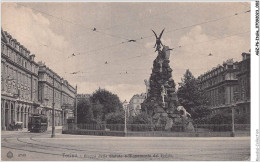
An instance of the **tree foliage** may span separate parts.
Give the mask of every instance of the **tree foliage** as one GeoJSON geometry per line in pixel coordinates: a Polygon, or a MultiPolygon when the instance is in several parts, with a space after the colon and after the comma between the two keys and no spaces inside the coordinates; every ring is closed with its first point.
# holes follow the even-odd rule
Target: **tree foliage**
{"type": "Polygon", "coordinates": [[[83,99],[78,102],[77,109],[77,121],[78,119],[77,123],[87,123],[89,124],[96,123],[96,121],[94,119],[93,113],[92,106],[91,102],[89,100],[83,99]]]}
{"type": "Polygon", "coordinates": [[[106,115],[106,123],[109,124],[124,124],[124,119],[125,121],[124,116],[124,112],[122,111],[120,112],[113,112],[106,115]]]}
{"type": "Polygon", "coordinates": [[[143,112],[133,117],[132,122],[134,124],[151,124],[152,120],[151,118],[147,113],[143,112]]]}
{"type": "Polygon", "coordinates": [[[104,120],[105,118],[105,114],[108,114],[114,112],[121,111],[123,109],[122,104],[120,101],[118,96],[104,89],[98,89],[97,91],[93,93],[93,94],[90,98],[93,104],[94,103],[99,103],[104,106],[103,107],[102,109],[103,111],[102,119],[104,120]]]}
{"type": "Polygon", "coordinates": [[[78,104],[78,114],[77,112],[78,118],[78,123],[100,123],[105,122],[105,118],[107,114],[112,113],[118,112],[122,111],[123,108],[118,96],[104,89],[98,89],[97,91],[92,94],[88,100],[84,99],[79,101],[78,104]]]}
{"type": "Polygon", "coordinates": [[[178,98],[180,103],[191,115],[193,120],[201,120],[210,114],[210,111],[208,107],[208,99],[205,92],[201,89],[198,81],[192,74],[188,68],[185,73],[181,83],[178,85],[180,85],[178,90],[177,93],[178,98]]]}

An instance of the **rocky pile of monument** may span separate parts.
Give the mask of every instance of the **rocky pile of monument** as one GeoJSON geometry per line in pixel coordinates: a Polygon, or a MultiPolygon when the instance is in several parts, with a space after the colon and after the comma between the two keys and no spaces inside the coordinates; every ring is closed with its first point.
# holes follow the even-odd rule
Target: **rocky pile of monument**
{"type": "Polygon", "coordinates": [[[163,126],[165,130],[178,131],[194,131],[189,113],[179,104],[176,92],[175,83],[172,77],[172,70],[169,64],[170,62],[169,57],[170,59],[170,50],[168,46],[163,46],[163,50],[158,50],[158,54],[156,58],[153,63],[152,73],[148,82],[147,80],[146,83],[148,90],[147,96],[146,100],[142,103],[142,110],[147,112],[152,118],[154,126],[163,126]]]}

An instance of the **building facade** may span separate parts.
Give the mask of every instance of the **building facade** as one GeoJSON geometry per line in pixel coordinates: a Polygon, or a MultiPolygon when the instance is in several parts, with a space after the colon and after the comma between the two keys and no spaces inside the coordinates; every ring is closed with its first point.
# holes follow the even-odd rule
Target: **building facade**
{"type": "Polygon", "coordinates": [[[47,67],[41,62],[37,63],[34,61],[35,55],[33,54],[9,34],[1,29],[1,130],[9,130],[11,124],[22,121],[24,129],[28,127],[28,119],[31,114],[46,114],[48,117],[49,125],[52,125],[52,103],[55,103],[55,124],[56,126],[64,124],[65,119],[69,117],[73,117],[74,106],[76,94],[76,89],[68,83],[68,81],[64,79],[47,67]]]}
{"type": "Polygon", "coordinates": [[[242,53],[242,57],[243,59],[240,63],[239,61],[238,67],[239,71],[237,75],[238,81],[238,90],[236,94],[236,104],[238,108],[238,113],[245,113],[250,114],[250,76],[250,54],[248,53],[242,53]]]}
{"type": "Polygon", "coordinates": [[[139,114],[140,112],[141,114],[141,105],[144,101],[146,97],[146,93],[141,93],[143,94],[137,94],[135,95],[130,99],[128,107],[130,116],[135,116],[139,114]]]}
{"type": "Polygon", "coordinates": [[[51,119],[53,103],[54,103],[55,113],[55,125],[58,126],[62,125],[69,116],[73,110],[76,94],[76,89],[69,84],[67,80],[65,80],[49,68],[44,64],[45,63],[40,62],[38,63],[39,67],[39,73],[38,71],[39,79],[39,101],[41,105],[41,108],[40,108],[38,113],[42,114],[46,114],[48,117],[49,122],[48,120],[49,125],[52,125],[52,121],[51,119]]]}
{"type": "Polygon", "coordinates": [[[10,128],[10,124],[16,122],[23,122],[23,127],[27,128],[28,122],[28,118],[30,114],[34,113],[39,105],[38,98],[38,64],[34,60],[35,55],[30,53],[31,52],[27,49],[9,34],[1,29],[1,120],[1,129],[5,130],[10,128]]]}
{"type": "Polygon", "coordinates": [[[205,90],[209,99],[210,104],[209,104],[213,114],[221,113],[223,110],[227,110],[231,113],[231,107],[235,105],[236,107],[236,111],[238,114],[248,112],[250,111],[250,58],[250,54],[242,53],[243,59],[241,62],[235,62],[231,59],[224,62],[223,65],[220,65],[204,74],[198,77],[200,84],[201,88],[205,90]],[[242,108],[241,105],[245,105],[242,108]]]}

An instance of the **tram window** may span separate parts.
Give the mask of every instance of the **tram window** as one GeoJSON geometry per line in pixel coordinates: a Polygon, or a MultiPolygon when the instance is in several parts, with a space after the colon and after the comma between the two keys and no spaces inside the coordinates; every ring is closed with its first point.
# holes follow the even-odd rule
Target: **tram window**
{"type": "Polygon", "coordinates": [[[40,118],[32,118],[32,123],[33,123],[37,124],[41,122],[40,118]]]}
{"type": "Polygon", "coordinates": [[[43,118],[42,121],[43,123],[47,123],[47,118],[43,118]]]}

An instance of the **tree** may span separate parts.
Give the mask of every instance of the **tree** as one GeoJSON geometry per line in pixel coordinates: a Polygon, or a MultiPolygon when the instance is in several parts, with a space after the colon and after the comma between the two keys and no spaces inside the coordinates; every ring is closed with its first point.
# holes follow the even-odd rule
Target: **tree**
{"type": "Polygon", "coordinates": [[[152,119],[151,118],[147,113],[143,112],[133,117],[132,122],[134,124],[151,124],[152,123],[152,119]]]}
{"type": "Polygon", "coordinates": [[[93,93],[90,97],[90,99],[84,99],[79,101],[78,104],[78,123],[85,123],[89,124],[92,123],[96,124],[100,124],[106,120],[106,115],[112,113],[117,113],[123,111],[122,103],[120,101],[117,95],[113,94],[110,92],[104,89],[98,89],[97,91],[93,93]]]}
{"type": "Polygon", "coordinates": [[[98,100],[96,103],[92,103],[92,106],[93,116],[96,122],[100,124],[102,123],[103,111],[104,106],[101,104],[100,103],[98,100]]]}
{"type": "MultiPolygon", "coordinates": [[[[95,115],[97,115],[97,114],[102,116],[101,119],[104,121],[105,119],[105,115],[110,113],[115,112],[122,111],[123,109],[122,103],[120,101],[118,96],[104,89],[98,89],[97,91],[93,93],[93,94],[90,98],[92,103],[98,104],[96,105],[102,105],[102,108],[99,106],[98,109],[103,109],[101,110],[103,111],[99,110],[97,113],[95,109],[95,115]],[[102,113],[102,115],[101,115],[101,111],[102,113]]],[[[95,108],[97,108],[96,106],[95,108]]]]}
{"type": "Polygon", "coordinates": [[[125,121],[124,116],[124,112],[122,111],[120,112],[114,112],[107,114],[105,118],[106,118],[106,123],[109,124],[124,124],[124,119],[125,121]]]}
{"type": "Polygon", "coordinates": [[[93,114],[92,105],[90,101],[85,99],[83,99],[79,101],[77,107],[77,121],[78,119],[77,123],[95,123],[93,114]]]}
{"type": "Polygon", "coordinates": [[[191,114],[192,118],[193,119],[198,122],[210,114],[210,111],[208,107],[208,99],[206,95],[205,91],[200,88],[198,80],[193,76],[189,69],[187,69],[185,73],[181,83],[179,84],[180,86],[177,92],[178,100],[179,98],[179,103],[191,114]]]}

